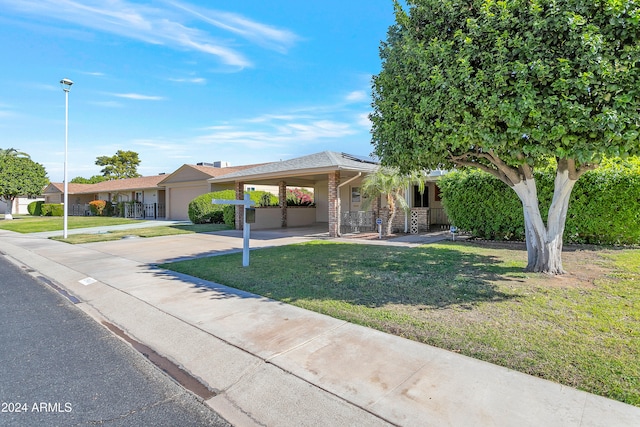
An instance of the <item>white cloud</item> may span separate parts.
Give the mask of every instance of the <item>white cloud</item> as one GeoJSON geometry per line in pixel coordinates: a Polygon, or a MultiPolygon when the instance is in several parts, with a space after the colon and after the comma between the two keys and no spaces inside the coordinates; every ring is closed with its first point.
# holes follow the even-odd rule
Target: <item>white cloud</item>
{"type": "Polygon", "coordinates": [[[259,45],[273,49],[280,52],[284,52],[298,41],[299,37],[294,33],[290,31],[254,21],[237,14],[221,11],[204,9],[178,2],[171,2],[172,5],[189,13],[201,20],[222,29],[238,35],[259,45]]]}
{"type": "Polygon", "coordinates": [[[93,101],[88,103],[94,105],[101,107],[116,108],[120,108],[124,106],[122,103],[115,101],[93,101]]]}
{"type": "Polygon", "coordinates": [[[358,115],[358,118],[357,123],[362,126],[367,128],[370,129],[372,125],[372,123],[369,117],[369,113],[362,113],[358,115]]]}
{"type": "Polygon", "coordinates": [[[344,99],[348,102],[358,102],[367,101],[369,97],[365,91],[351,91],[344,99]]]}
{"type": "Polygon", "coordinates": [[[134,93],[113,93],[110,95],[122,98],[137,100],[145,100],[158,101],[163,100],[166,98],[159,96],[146,95],[134,93]]]}
{"type": "Polygon", "coordinates": [[[238,35],[251,42],[283,53],[299,39],[293,32],[251,20],[243,16],[227,12],[193,7],[185,3],[171,2],[148,4],[137,3],[125,0],[86,0],[81,2],[74,0],[0,0],[0,4],[9,9],[13,9],[23,13],[64,21],[88,28],[114,34],[148,43],[163,45],[173,48],[196,51],[216,56],[222,63],[241,69],[253,65],[236,47],[231,47],[232,40],[228,41],[227,33],[238,35]],[[201,25],[197,27],[187,25],[195,17],[201,25]],[[213,34],[222,31],[225,41],[213,34]],[[158,4],[168,6],[161,9],[158,4]]]}
{"type": "Polygon", "coordinates": [[[236,124],[227,124],[220,126],[211,126],[206,129],[206,134],[196,138],[196,143],[222,145],[227,144],[240,145],[254,149],[260,149],[286,146],[293,143],[297,144],[312,143],[328,139],[338,139],[359,132],[352,124],[332,119],[308,116],[299,116],[286,114],[278,115],[266,115],[240,121],[236,124]]]}
{"type": "Polygon", "coordinates": [[[200,84],[204,84],[208,81],[204,78],[168,78],[167,80],[179,83],[185,83],[200,84]]]}

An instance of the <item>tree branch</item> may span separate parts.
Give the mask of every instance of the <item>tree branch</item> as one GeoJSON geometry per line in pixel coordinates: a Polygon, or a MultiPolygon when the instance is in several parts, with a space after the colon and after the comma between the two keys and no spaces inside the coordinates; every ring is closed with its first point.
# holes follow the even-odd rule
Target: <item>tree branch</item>
{"type": "Polygon", "coordinates": [[[475,167],[493,175],[510,187],[514,186],[522,180],[516,170],[505,163],[491,150],[487,153],[479,151],[474,153],[466,153],[459,156],[455,156],[450,153],[450,160],[455,163],[461,166],[475,167]],[[495,168],[488,167],[487,165],[469,160],[470,157],[476,157],[485,159],[495,166],[495,168]]]}
{"type": "Polygon", "coordinates": [[[595,170],[598,166],[597,164],[586,163],[577,168],[575,159],[571,158],[564,158],[562,159],[558,159],[558,170],[568,170],[569,179],[576,180],[586,172],[590,170],[595,170]]]}

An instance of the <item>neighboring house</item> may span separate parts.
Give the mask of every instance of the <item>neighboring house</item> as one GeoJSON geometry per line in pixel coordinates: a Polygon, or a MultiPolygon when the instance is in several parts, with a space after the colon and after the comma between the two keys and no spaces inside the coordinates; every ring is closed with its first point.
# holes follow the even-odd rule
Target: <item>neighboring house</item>
{"type": "MultiPolygon", "coordinates": [[[[136,202],[127,205],[126,217],[165,218],[165,188],[157,184],[167,176],[163,174],[161,175],[105,181],[93,184],[83,184],[69,183],[69,215],[88,215],[88,203],[94,200],[102,200],[114,202],[136,202]]],[[[64,183],[51,183],[44,189],[45,203],[63,203],[64,195],[64,183]]]]}
{"type": "MultiPolygon", "coordinates": [[[[29,214],[27,208],[30,203],[36,201],[44,201],[44,197],[30,197],[22,196],[20,197],[16,197],[13,202],[12,211],[11,209],[12,214],[25,215],[29,214]]],[[[9,212],[8,205],[9,203],[0,198],[0,214],[4,214],[9,212]]]]}

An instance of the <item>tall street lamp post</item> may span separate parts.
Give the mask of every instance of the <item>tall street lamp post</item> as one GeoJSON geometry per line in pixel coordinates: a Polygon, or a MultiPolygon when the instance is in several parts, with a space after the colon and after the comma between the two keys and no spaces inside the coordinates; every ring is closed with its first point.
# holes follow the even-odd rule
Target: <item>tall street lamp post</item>
{"type": "Polygon", "coordinates": [[[74,82],[65,78],[60,81],[60,83],[62,88],[65,93],[65,146],[64,169],[64,178],[63,223],[63,238],[66,239],[68,235],[68,169],[67,165],[68,161],[68,97],[71,86],[74,82]]]}

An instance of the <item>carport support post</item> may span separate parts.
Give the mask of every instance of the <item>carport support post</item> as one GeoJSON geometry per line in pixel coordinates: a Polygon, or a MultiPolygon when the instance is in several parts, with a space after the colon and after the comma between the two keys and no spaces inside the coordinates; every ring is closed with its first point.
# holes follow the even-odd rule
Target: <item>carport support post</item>
{"type": "Polygon", "coordinates": [[[243,262],[243,268],[249,266],[249,253],[250,231],[250,223],[248,223],[246,219],[247,214],[247,210],[253,203],[250,199],[250,195],[247,193],[244,194],[243,215],[243,262]]]}
{"type": "Polygon", "coordinates": [[[246,193],[244,195],[244,200],[236,200],[216,199],[212,199],[212,204],[224,204],[240,206],[242,207],[243,215],[243,221],[244,225],[243,230],[243,267],[249,266],[249,252],[250,230],[250,224],[246,222],[247,209],[255,204],[250,198],[250,194],[246,193]]]}

